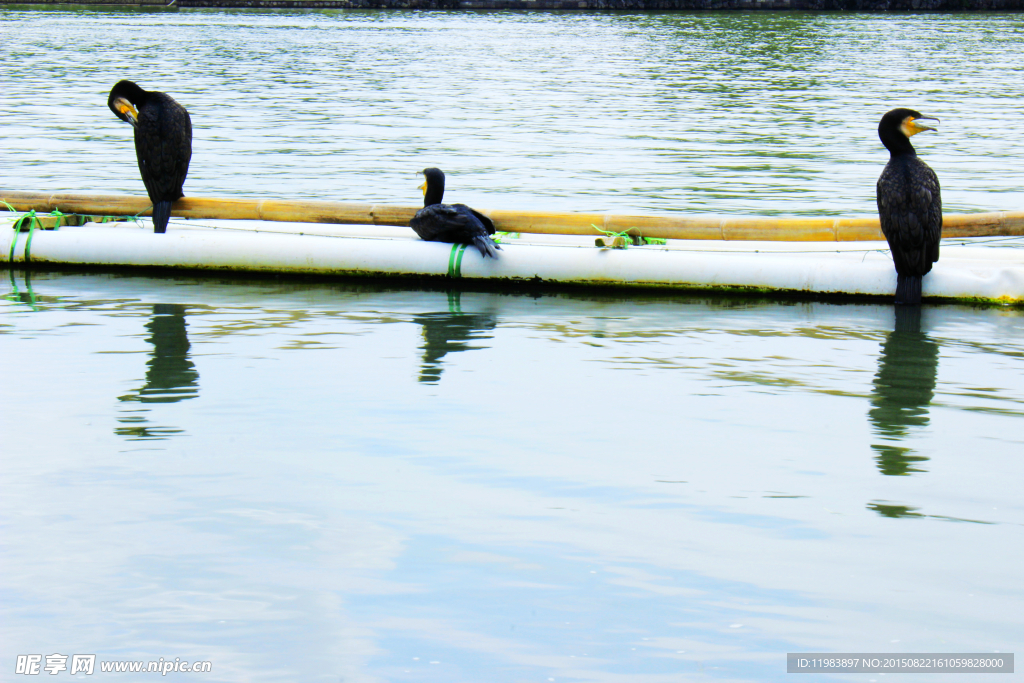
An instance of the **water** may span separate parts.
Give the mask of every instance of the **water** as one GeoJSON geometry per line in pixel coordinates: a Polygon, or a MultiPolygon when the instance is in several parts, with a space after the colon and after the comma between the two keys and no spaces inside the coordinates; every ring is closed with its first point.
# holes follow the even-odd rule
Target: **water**
{"type": "MultiPolygon", "coordinates": [[[[127,274],[4,271],[0,316],[5,398],[0,409],[0,680],[14,680],[17,654],[96,654],[98,661],[210,660],[206,681],[630,681],[783,681],[786,652],[1011,652],[1024,640],[1022,458],[1024,319],[1019,308],[935,306],[897,320],[891,305],[703,297],[411,290],[394,285],[127,274]]],[[[109,86],[123,76],[171,92],[192,111],[197,147],[185,191],[196,195],[287,196],[415,203],[415,170],[435,164],[448,169],[450,196],[487,208],[786,215],[869,214],[885,154],[874,135],[879,113],[900,103],[943,118],[942,133],[914,138],[941,178],[947,211],[1019,209],[1024,142],[1019,15],[686,14],[2,11],[0,187],[141,192],[129,131],[104,106],[109,86]]],[[[813,680],[884,680],[864,675],[813,680]]]]}
{"type": "Polygon", "coordinates": [[[1022,450],[1024,319],[1017,310],[932,307],[896,328],[892,306],[673,297],[630,299],[580,295],[410,291],[359,284],[314,284],[110,275],[14,273],[2,306],[0,353],[7,358],[3,418],[3,680],[8,680],[16,653],[95,653],[101,659],[213,661],[207,681],[574,681],[784,680],[786,651],[1009,652],[1022,641],[1022,450]]]}
{"type": "Polygon", "coordinates": [[[294,197],[415,204],[421,200],[413,173],[433,164],[449,172],[449,196],[482,208],[752,215],[874,215],[874,184],[888,157],[876,135],[878,119],[890,107],[909,106],[942,119],[939,133],[915,137],[921,155],[939,173],[947,212],[1020,210],[1024,177],[1024,49],[1024,19],[1019,14],[911,15],[698,13],[694,14],[365,12],[55,12],[0,9],[1,64],[5,78],[0,107],[5,129],[0,182],[8,189],[142,192],[129,128],[104,106],[110,86],[123,77],[172,94],[190,110],[195,128],[194,154],[185,193],[210,196],[294,197]]]}

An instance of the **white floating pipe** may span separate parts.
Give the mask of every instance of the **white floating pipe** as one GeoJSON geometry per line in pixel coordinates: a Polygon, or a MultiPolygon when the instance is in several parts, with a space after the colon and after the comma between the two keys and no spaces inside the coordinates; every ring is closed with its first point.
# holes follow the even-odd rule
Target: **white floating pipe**
{"type": "MultiPolygon", "coordinates": [[[[379,276],[443,276],[497,281],[561,284],[763,290],[832,294],[892,296],[897,281],[890,256],[875,243],[845,246],[847,251],[814,250],[803,253],[756,252],[757,243],[743,243],[743,250],[686,250],[687,243],[674,241],[666,248],[651,245],[626,249],[598,249],[581,239],[580,246],[503,243],[499,259],[483,258],[474,248],[398,237],[291,234],[174,226],[165,234],[153,234],[148,226],[100,224],[16,233],[7,221],[0,225],[0,254],[12,264],[65,264],[304,274],[379,276]]],[[[1024,301],[1024,253],[1020,250],[945,245],[940,262],[924,280],[923,296],[1013,302],[1024,301]]]]}

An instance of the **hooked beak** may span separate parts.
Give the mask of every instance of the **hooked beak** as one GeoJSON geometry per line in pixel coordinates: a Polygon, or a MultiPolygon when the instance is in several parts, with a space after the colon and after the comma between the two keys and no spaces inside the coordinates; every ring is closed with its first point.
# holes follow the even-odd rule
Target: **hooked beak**
{"type": "Polygon", "coordinates": [[[138,122],[138,111],[133,105],[124,98],[117,98],[114,103],[114,107],[123,117],[127,121],[134,127],[136,127],[138,122]]]}
{"type": "Polygon", "coordinates": [[[929,126],[924,125],[918,122],[925,120],[939,122],[938,118],[927,116],[920,116],[922,117],[914,118],[909,117],[903,122],[904,133],[909,137],[920,132],[927,131],[933,131],[937,132],[937,129],[929,126]]]}

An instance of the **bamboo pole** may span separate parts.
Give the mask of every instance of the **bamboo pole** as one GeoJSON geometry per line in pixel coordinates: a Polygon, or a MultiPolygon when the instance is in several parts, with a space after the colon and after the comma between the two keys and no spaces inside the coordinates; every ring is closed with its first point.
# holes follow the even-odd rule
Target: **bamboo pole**
{"type": "MultiPolygon", "coordinates": [[[[875,241],[884,239],[877,218],[807,218],[803,219],[640,216],[605,214],[531,212],[499,210],[479,210],[491,218],[499,231],[541,234],[567,234],[599,236],[601,230],[654,238],[695,240],[797,241],[875,241]]],[[[255,220],[318,223],[406,226],[419,208],[380,204],[298,200],[259,200],[186,197],[174,203],[172,215],[185,218],[255,220]]],[[[0,190],[0,198],[16,210],[129,216],[150,214],[151,204],[148,198],[139,196],[33,192],[0,190]]],[[[949,214],[944,216],[943,237],[1024,236],[1024,212],[993,212],[972,214],[949,214]]]]}

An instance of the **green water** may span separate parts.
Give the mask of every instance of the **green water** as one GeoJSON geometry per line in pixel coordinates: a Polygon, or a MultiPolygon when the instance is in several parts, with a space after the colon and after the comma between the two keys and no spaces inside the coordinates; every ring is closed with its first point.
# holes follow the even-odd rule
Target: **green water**
{"type": "MultiPolygon", "coordinates": [[[[577,681],[646,683],[786,680],[786,652],[1012,652],[1022,640],[1024,319],[1019,308],[934,306],[897,318],[892,306],[707,296],[415,290],[369,283],[4,270],[0,302],[0,357],[5,358],[0,416],[0,680],[16,680],[17,655],[94,654],[101,661],[211,661],[205,681],[577,681]]],[[[432,164],[448,170],[450,196],[484,208],[787,215],[872,214],[875,180],[886,160],[874,130],[882,111],[903,104],[942,118],[941,133],[917,136],[919,151],[940,175],[947,211],[1020,209],[1024,128],[1019,15],[682,14],[311,12],[127,12],[2,10],[0,188],[142,192],[129,131],[104,106],[109,86],[122,77],[170,92],[191,110],[197,139],[186,194],[417,202],[415,171],[432,164]]],[[[863,673],[806,680],[888,681],[863,673]]],[[[935,676],[903,673],[892,680],[933,681],[935,676]]]]}
{"type": "Polygon", "coordinates": [[[920,154],[939,173],[946,211],[1020,210],[1024,173],[1024,49],[1024,20],[1019,14],[885,15],[786,13],[585,13],[312,11],[268,13],[201,11],[140,13],[0,10],[1,63],[6,82],[0,101],[4,130],[2,186],[10,189],[142,192],[129,128],[105,107],[108,90],[121,77],[170,93],[192,112],[195,142],[186,195],[292,197],[415,204],[421,201],[414,172],[434,164],[449,173],[448,195],[482,208],[771,215],[874,215],[874,184],[888,157],[876,134],[878,120],[889,108],[908,106],[941,119],[940,132],[915,137],[920,154]]]}

